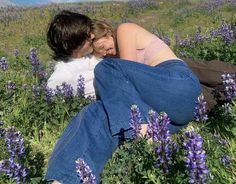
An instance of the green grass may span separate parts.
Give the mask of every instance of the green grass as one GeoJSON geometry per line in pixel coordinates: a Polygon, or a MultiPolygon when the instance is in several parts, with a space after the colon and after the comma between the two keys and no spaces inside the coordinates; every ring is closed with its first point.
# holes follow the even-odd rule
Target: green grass
{"type": "MultiPolygon", "coordinates": [[[[5,122],[4,127],[16,126],[17,130],[21,131],[26,141],[27,147],[27,165],[31,171],[29,183],[43,183],[41,180],[45,171],[47,162],[55,143],[72,117],[84,106],[89,102],[84,99],[76,98],[70,101],[63,101],[62,98],[57,98],[55,102],[49,106],[45,101],[42,93],[38,101],[32,97],[32,85],[38,85],[43,86],[43,82],[33,75],[28,58],[30,47],[37,47],[40,61],[47,69],[50,60],[52,62],[51,52],[46,43],[46,32],[47,26],[53,16],[60,9],[81,9],[82,13],[88,6],[88,4],[74,3],[31,8],[8,9],[8,14],[2,10],[0,12],[0,17],[9,17],[0,22],[0,57],[6,57],[11,67],[6,72],[0,71],[0,120],[5,122]],[[14,81],[17,87],[16,92],[12,95],[7,93],[6,84],[8,80],[14,81]],[[18,59],[13,55],[14,49],[18,49],[20,54],[18,59]],[[28,84],[28,88],[23,89],[24,84],[28,84]]],[[[184,38],[195,33],[198,27],[202,27],[203,32],[207,31],[220,25],[222,20],[229,22],[236,23],[236,7],[227,5],[222,6],[211,12],[206,11],[202,6],[206,0],[166,0],[159,3],[158,7],[138,11],[134,11],[128,8],[126,3],[115,3],[113,2],[89,4],[89,8],[93,7],[96,9],[95,13],[90,12],[85,13],[92,18],[105,20],[117,26],[124,19],[134,22],[151,31],[153,27],[170,38],[172,43],[171,47],[175,47],[175,35],[177,34],[184,38]]],[[[235,166],[236,156],[236,144],[235,140],[236,132],[235,124],[236,118],[236,109],[234,105],[232,114],[233,118],[226,118],[220,114],[214,114],[213,119],[207,124],[199,124],[195,122],[189,126],[195,126],[201,135],[205,137],[205,146],[209,155],[208,163],[212,173],[215,177],[217,183],[234,183],[236,180],[236,170],[235,166]],[[217,142],[212,140],[212,136],[215,132],[220,133],[220,135],[229,141],[229,145],[224,148],[218,147],[217,142]],[[232,164],[229,169],[220,164],[218,157],[221,153],[226,153],[230,155],[232,159],[232,164]]],[[[134,164],[136,158],[135,156],[130,160],[125,155],[128,153],[121,149],[116,152],[123,155],[123,160],[119,160],[115,155],[106,168],[104,176],[104,183],[119,182],[113,178],[119,179],[123,176],[121,171],[117,173],[114,168],[122,167],[126,161],[137,167],[140,167],[134,164]],[[117,176],[112,178],[111,172],[116,172],[117,176]]],[[[146,179],[146,181],[153,179],[157,182],[163,179],[157,175],[160,171],[153,168],[148,171],[140,170],[135,172],[146,179]]],[[[6,150],[4,150],[3,142],[1,142],[0,155],[0,160],[6,158],[6,150]]],[[[0,183],[12,183],[1,175],[0,174],[0,183]]],[[[123,181],[130,181],[129,175],[123,181]]],[[[147,147],[146,143],[142,142],[142,146],[147,147]]],[[[205,48],[209,47],[210,44],[206,44],[205,48]]],[[[142,153],[137,152],[138,157],[142,153]]],[[[189,52],[194,53],[195,49],[189,52]]],[[[181,183],[179,180],[175,182],[181,183]]]]}

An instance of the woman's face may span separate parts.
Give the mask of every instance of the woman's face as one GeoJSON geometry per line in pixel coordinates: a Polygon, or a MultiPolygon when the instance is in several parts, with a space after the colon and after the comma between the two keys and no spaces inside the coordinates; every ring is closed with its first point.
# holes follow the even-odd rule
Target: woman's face
{"type": "Polygon", "coordinates": [[[116,50],[114,40],[112,36],[105,36],[107,37],[103,37],[94,42],[93,43],[94,52],[97,56],[102,57],[106,56],[107,55],[116,55],[116,50]]]}

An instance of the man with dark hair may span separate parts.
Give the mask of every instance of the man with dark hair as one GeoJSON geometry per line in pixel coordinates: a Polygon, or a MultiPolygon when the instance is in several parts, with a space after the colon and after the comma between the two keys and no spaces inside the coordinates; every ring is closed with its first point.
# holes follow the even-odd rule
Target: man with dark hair
{"type": "Polygon", "coordinates": [[[91,28],[92,20],[88,17],[84,15],[77,13],[64,10],[55,16],[49,25],[47,33],[47,42],[49,46],[54,52],[54,59],[59,60],[63,60],[64,62],[68,61],[71,57],[75,58],[79,58],[91,53],[92,53],[93,49],[91,45],[94,36],[91,32],[91,28]]]}
{"type": "Polygon", "coordinates": [[[72,86],[74,96],[77,92],[78,86],[78,79],[83,75],[85,86],[85,96],[94,96],[94,89],[93,84],[94,74],[93,70],[97,64],[101,59],[98,59],[91,55],[89,55],[93,50],[91,43],[94,36],[91,31],[92,20],[88,17],[84,15],[77,13],[63,10],[54,17],[49,25],[47,33],[47,43],[54,53],[53,57],[57,62],[53,73],[48,80],[47,86],[55,90],[59,86],[61,86],[64,82],[72,86]]]}

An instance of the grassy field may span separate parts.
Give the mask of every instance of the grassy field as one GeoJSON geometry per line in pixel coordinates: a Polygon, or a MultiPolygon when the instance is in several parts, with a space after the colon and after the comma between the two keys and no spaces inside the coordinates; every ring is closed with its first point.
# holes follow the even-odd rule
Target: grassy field
{"type": "MultiPolygon", "coordinates": [[[[93,3],[54,4],[47,6],[24,8],[11,7],[0,10],[0,57],[2,62],[4,56],[8,64],[8,70],[0,68],[0,122],[4,122],[4,129],[15,126],[17,131],[20,131],[25,141],[26,155],[17,161],[27,168],[28,173],[25,183],[44,183],[42,180],[45,173],[47,162],[56,141],[72,117],[80,111],[82,107],[92,102],[88,99],[78,96],[66,100],[61,96],[56,97],[52,103],[48,103],[45,99],[44,86],[47,79],[52,71],[50,66],[56,62],[51,59],[51,52],[46,43],[46,32],[48,24],[53,16],[62,9],[67,9],[85,14],[94,19],[106,20],[115,26],[126,21],[135,22],[156,34],[164,40],[175,50],[178,55],[208,60],[217,59],[236,64],[236,3],[232,0],[223,1],[205,0],[167,0],[163,1],[141,1],[145,4],[118,2],[93,3]],[[43,77],[33,70],[29,59],[31,47],[37,49],[36,57],[44,73],[43,77]],[[229,42],[228,35],[223,35],[223,27],[231,30],[226,33],[232,34],[229,42]],[[218,30],[219,35],[213,38],[209,36],[214,30],[218,30]],[[196,35],[200,35],[205,39],[196,40],[196,35]],[[191,44],[183,45],[186,40],[191,44]],[[9,84],[16,86],[9,89],[9,84]]],[[[204,147],[207,157],[207,162],[210,172],[207,177],[208,183],[216,183],[233,184],[236,180],[236,113],[235,100],[233,99],[230,107],[232,112],[224,114],[220,104],[210,116],[208,122],[191,122],[187,129],[193,128],[204,138],[204,147]],[[229,156],[227,164],[220,159],[223,154],[229,156]],[[226,140],[225,144],[220,145],[219,140],[226,140]]],[[[103,183],[188,183],[187,169],[183,169],[184,152],[180,150],[172,175],[165,175],[161,169],[150,165],[150,161],[157,159],[151,151],[155,145],[148,144],[142,139],[134,143],[128,142],[122,145],[107,165],[103,175],[103,183]],[[132,157],[128,154],[131,150],[136,150],[132,157]],[[128,168],[127,175],[122,168],[128,168]],[[141,149],[147,149],[144,153],[141,149]],[[148,162],[145,158],[150,158],[148,162]]],[[[4,145],[6,144],[0,129],[0,161],[8,158],[9,154],[4,145]]],[[[15,179],[10,179],[5,174],[0,172],[0,184],[15,183],[15,179]]],[[[184,131],[172,137],[177,143],[181,145],[181,137],[184,135],[184,131]]]]}

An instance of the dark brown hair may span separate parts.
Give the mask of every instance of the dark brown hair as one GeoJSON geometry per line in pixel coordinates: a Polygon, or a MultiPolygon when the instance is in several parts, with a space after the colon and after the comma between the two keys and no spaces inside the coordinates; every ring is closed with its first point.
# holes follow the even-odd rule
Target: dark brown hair
{"type": "Polygon", "coordinates": [[[53,51],[54,53],[53,58],[57,60],[63,60],[66,62],[72,55],[74,50],[81,48],[84,44],[86,40],[90,37],[90,33],[92,24],[92,20],[88,17],[84,15],[77,13],[65,10],[63,10],[55,16],[50,23],[48,27],[47,34],[47,42],[49,46],[53,51]]]}

